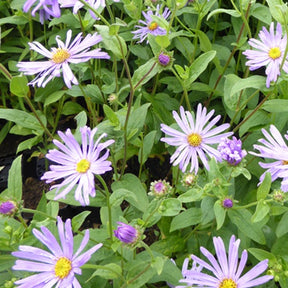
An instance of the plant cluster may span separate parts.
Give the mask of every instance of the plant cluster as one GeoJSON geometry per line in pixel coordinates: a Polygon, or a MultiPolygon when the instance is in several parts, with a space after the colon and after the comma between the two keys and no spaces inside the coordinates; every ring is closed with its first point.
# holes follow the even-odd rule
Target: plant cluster
{"type": "Polygon", "coordinates": [[[80,287],[119,288],[194,287],[209,288],[288,287],[288,117],[288,44],[288,5],[281,0],[79,0],[0,0],[0,57],[1,87],[0,120],[0,143],[7,151],[11,135],[16,135],[19,140],[9,172],[6,186],[0,195],[0,286],[25,288],[80,287]],[[28,161],[42,161],[45,167],[38,180],[41,184],[41,198],[33,210],[23,198],[23,174],[28,161]],[[61,217],[62,207],[82,207],[81,212],[68,217],[61,217]],[[98,213],[99,219],[87,220],[92,210],[98,213]]]}

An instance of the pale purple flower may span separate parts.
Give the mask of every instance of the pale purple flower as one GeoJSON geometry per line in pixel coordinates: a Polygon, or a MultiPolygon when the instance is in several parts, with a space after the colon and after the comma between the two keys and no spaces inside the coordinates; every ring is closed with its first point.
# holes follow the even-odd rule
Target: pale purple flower
{"type": "Polygon", "coordinates": [[[35,4],[37,5],[32,9],[31,16],[35,17],[37,11],[39,10],[40,21],[43,25],[45,19],[46,20],[50,20],[50,16],[57,18],[61,17],[61,11],[59,5],[58,0],[28,0],[24,3],[23,7],[23,11],[27,13],[31,7],[35,4]]]}
{"type": "Polygon", "coordinates": [[[260,262],[249,271],[242,276],[241,275],[247,263],[248,254],[246,250],[243,251],[241,255],[240,261],[238,261],[238,252],[240,243],[240,239],[236,240],[234,234],[230,239],[228,254],[228,258],[227,256],[223,240],[219,237],[213,237],[214,247],[215,247],[216,257],[210,252],[206,248],[202,247],[200,249],[203,255],[207,258],[207,262],[194,255],[191,255],[191,259],[200,266],[204,268],[200,271],[193,270],[189,271],[189,276],[179,281],[188,285],[198,285],[193,287],[209,288],[222,287],[230,287],[245,288],[258,286],[271,280],[274,277],[270,275],[259,276],[268,268],[268,261],[267,259],[260,262]],[[206,274],[205,269],[208,270],[206,274]]]}
{"type": "Polygon", "coordinates": [[[242,143],[240,139],[238,140],[234,135],[232,139],[232,140],[227,138],[223,139],[222,140],[218,146],[218,150],[221,154],[222,159],[226,161],[230,164],[234,166],[238,165],[247,154],[246,150],[242,150],[242,143]]]}
{"type": "Polygon", "coordinates": [[[26,288],[55,287],[53,286],[59,287],[82,288],[75,275],[76,274],[80,275],[82,271],[81,271],[80,267],[85,264],[98,249],[102,247],[102,243],[98,244],[87,251],[83,253],[82,252],[89,240],[89,230],[87,229],[80,245],[77,251],[73,254],[74,242],[70,218],[64,224],[59,216],[57,219],[58,232],[60,241],[60,245],[48,228],[42,226],[40,231],[34,228],[32,231],[35,237],[47,247],[50,251],[45,250],[31,246],[23,245],[19,246],[19,251],[12,252],[12,255],[23,260],[16,260],[15,265],[11,268],[15,270],[20,270],[38,273],[16,281],[15,285],[21,285],[17,288],[26,288]]]}
{"type": "Polygon", "coordinates": [[[92,130],[89,127],[85,126],[80,128],[81,136],[81,144],[79,144],[72,134],[70,129],[67,129],[65,133],[59,131],[58,133],[64,144],[57,140],[53,140],[53,142],[61,151],[56,150],[58,149],[49,150],[46,157],[57,165],[50,165],[50,171],[46,172],[41,179],[49,183],[62,179],[64,179],[61,183],[52,185],[51,189],[57,188],[55,199],[56,200],[63,198],[75,187],[75,199],[80,202],[81,205],[89,205],[89,195],[94,198],[96,194],[95,190],[94,175],[100,175],[112,170],[110,161],[107,161],[109,154],[108,146],[115,142],[113,140],[109,140],[103,143],[100,143],[101,139],[107,136],[104,132],[94,143],[94,137],[97,131],[97,127],[92,130]]]}
{"type": "Polygon", "coordinates": [[[10,200],[6,200],[8,201],[2,201],[4,202],[0,203],[0,214],[6,215],[10,215],[14,214],[17,210],[17,206],[15,202],[10,200]]]}
{"type": "MultiPolygon", "coordinates": [[[[73,8],[73,13],[76,14],[77,14],[78,10],[84,7],[84,4],[81,2],[77,0],[61,0],[59,1],[61,8],[73,8]]],[[[101,6],[102,8],[106,7],[106,5],[105,0],[85,0],[88,4],[96,10],[100,8],[101,6]]],[[[93,11],[90,10],[89,12],[94,19],[98,19],[98,18],[93,11]]],[[[114,0],[114,2],[118,2],[121,0],[114,0]]]]}
{"type": "MultiPolygon", "coordinates": [[[[193,274],[190,272],[195,271],[199,272],[202,270],[202,266],[199,265],[195,262],[193,262],[191,267],[189,270],[188,267],[189,263],[191,259],[189,258],[185,258],[185,259],[182,266],[182,273],[183,279],[188,279],[192,280],[193,274]]],[[[169,287],[174,288],[184,288],[188,286],[184,285],[186,286],[175,286],[169,283],[167,283],[169,287]]],[[[176,265],[175,261],[172,259],[170,260],[176,265]]],[[[199,287],[198,284],[197,286],[193,286],[195,287],[199,287]]]]}
{"type": "Polygon", "coordinates": [[[169,16],[171,12],[170,11],[167,7],[164,9],[163,13],[160,13],[161,6],[157,4],[155,13],[154,14],[150,7],[147,8],[149,9],[147,13],[143,11],[142,13],[145,18],[145,21],[141,20],[138,22],[144,26],[136,25],[135,27],[140,29],[131,32],[136,35],[134,35],[133,39],[141,39],[137,42],[139,43],[143,42],[148,36],[148,34],[154,35],[155,36],[166,35],[167,33],[166,29],[160,26],[152,17],[153,16],[161,17],[162,18],[166,20],[169,16]]]}
{"type": "Polygon", "coordinates": [[[114,234],[116,238],[117,238],[122,242],[128,244],[133,244],[137,241],[139,234],[137,229],[130,225],[122,222],[117,222],[118,226],[116,230],[114,230],[114,234]]]}
{"type": "MultiPolygon", "coordinates": [[[[273,125],[271,125],[269,131],[270,129],[270,134],[264,129],[261,130],[266,139],[259,139],[258,141],[264,145],[253,145],[254,149],[258,150],[260,153],[258,154],[254,152],[248,152],[251,154],[263,158],[277,160],[269,163],[259,162],[259,165],[263,168],[268,170],[263,173],[260,177],[260,183],[262,183],[265,177],[266,173],[270,173],[272,182],[279,178],[283,178],[281,183],[281,187],[282,191],[287,192],[288,190],[288,147],[278,129],[273,125]]],[[[288,136],[287,134],[283,136],[288,140],[288,136]]]]}
{"type": "Polygon", "coordinates": [[[106,52],[102,52],[100,48],[92,50],[90,50],[90,47],[98,43],[102,40],[101,36],[96,33],[92,34],[94,35],[88,34],[83,40],[82,33],[78,34],[70,44],[72,34],[72,30],[68,30],[65,43],[64,43],[58,38],[61,36],[56,36],[56,41],[58,45],[58,48],[53,47],[50,52],[43,45],[35,41],[31,43],[28,43],[31,49],[50,59],[46,61],[24,62],[20,62],[16,65],[20,71],[27,75],[33,75],[39,73],[28,85],[36,85],[39,87],[45,87],[46,84],[55,77],[60,77],[62,72],[64,81],[67,87],[71,89],[71,82],[78,86],[78,82],[71,69],[69,63],[77,64],[83,62],[85,62],[93,58],[109,59],[110,57],[106,52]]]}
{"type": "MultiPolygon", "coordinates": [[[[280,74],[280,68],[283,58],[287,43],[287,35],[282,36],[282,28],[280,23],[277,23],[276,32],[274,35],[274,23],[272,21],[269,32],[264,26],[258,35],[260,40],[255,39],[253,38],[248,41],[249,45],[257,50],[251,50],[249,49],[242,53],[250,60],[246,62],[246,65],[249,66],[251,71],[258,69],[264,66],[266,68],[265,72],[267,76],[266,85],[269,89],[271,80],[275,82],[280,74]]],[[[288,63],[286,58],[283,65],[283,70],[288,74],[288,63]]]]}
{"type": "Polygon", "coordinates": [[[215,110],[210,111],[207,115],[207,109],[200,104],[198,104],[196,116],[196,120],[189,111],[184,111],[184,107],[180,107],[180,117],[176,111],[173,111],[173,116],[182,131],[174,129],[164,124],[161,124],[161,130],[166,134],[172,137],[161,138],[161,140],[169,145],[178,147],[169,161],[175,166],[179,164],[179,168],[184,172],[185,172],[190,162],[190,172],[194,171],[196,175],[199,168],[198,156],[207,170],[209,170],[207,155],[211,158],[215,158],[217,161],[222,162],[221,153],[211,146],[211,145],[219,143],[222,138],[231,136],[233,132],[221,133],[225,130],[229,128],[230,124],[223,124],[217,127],[213,126],[220,120],[221,116],[219,115],[210,120],[215,110]]]}

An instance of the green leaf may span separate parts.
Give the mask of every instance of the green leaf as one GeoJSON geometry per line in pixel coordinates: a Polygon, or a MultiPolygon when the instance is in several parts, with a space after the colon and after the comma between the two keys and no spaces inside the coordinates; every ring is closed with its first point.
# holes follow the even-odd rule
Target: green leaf
{"type": "Polygon", "coordinates": [[[113,192],[110,197],[109,199],[111,207],[112,206],[120,206],[123,201],[124,200],[125,200],[131,204],[136,207],[139,206],[135,195],[132,191],[125,189],[121,188],[119,189],[113,190],[113,192]]]}
{"type": "MultiPolygon", "coordinates": [[[[134,175],[128,173],[123,176],[120,181],[114,182],[113,181],[112,187],[111,185],[113,191],[115,191],[119,189],[125,189],[129,191],[134,195],[136,199],[133,203],[134,206],[138,209],[143,212],[147,209],[149,203],[148,202],[147,195],[146,191],[142,185],[141,181],[134,175]]],[[[129,196],[129,199],[132,203],[132,197],[130,198],[129,196]]]]}
{"type": "Polygon", "coordinates": [[[42,127],[39,123],[36,117],[24,111],[19,110],[15,109],[0,108],[0,119],[4,119],[8,121],[11,121],[25,128],[27,128],[33,130],[36,135],[38,135],[36,134],[42,135],[44,131],[42,127]]]}
{"type": "Polygon", "coordinates": [[[288,100],[284,99],[271,99],[273,100],[266,101],[261,108],[262,109],[268,112],[275,113],[277,113],[288,112],[288,100]]]}
{"type": "Polygon", "coordinates": [[[271,175],[270,173],[266,173],[263,181],[260,185],[257,190],[257,201],[262,200],[266,199],[266,198],[269,193],[271,186],[271,175]]]}
{"type": "Polygon", "coordinates": [[[61,91],[57,91],[51,94],[45,99],[44,106],[47,106],[58,101],[58,100],[62,98],[62,97],[65,93],[65,91],[63,90],[59,90],[61,91]]]}
{"type": "Polygon", "coordinates": [[[19,97],[25,97],[28,95],[29,91],[28,82],[27,77],[23,75],[24,76],[14,76],[11,80],[10,85],[10,89],[11,93],[19,97]]]}
{"type": "Polygon", "coordinates": [[[104,112],[106,117],[109,119],[113,126],[118,126],[120,122],[117,115],[108,105],[104,104],[103,107],[104,112]]]}
{"type": "Polygon", "coordinates": [[[144,212],[142,218],[145,223],[145,227],[150,227],[155,224],[161,219],[161,215],[158,211],[159,201],[161,202],[161,200],[156,198],[149,203],[149,204],[147,208],[144,212]]]}
{"type": "Polygon", "coordinates": [[[5,17],[0,19],[0,25],[7,24],[23,25],[29,22],[27,18],[23,16],[18,16],[14,15],[15,16],[5,17]]]}
{"type": "Polygon", "coordinates": [[[241,13],[240,12],[233,9],[228,9],[218,8],[220,9],[215,9],[207,16],[207,20],[208,20],[213,16],[217,14],[222,13],[228,14],[233,17],[241,17],[241,13]]]}
{"type": "Polygon", "coordinates": [[[212,50],[200,55],[192,64],[189,68],[189,78],[185,81],[184,82],[185,87],[189,90],[189,86],[200,76],[200,74],[206,70],[209,63],[213,60],[216,55],[216,51],[212,50]]]}
{"type": "Polygon", "coordinates": [[[264,217],[268,214],[270,210],[270,206],[263,200],[261,199],[260,201],[259,199],[256,208],[256,210],[254,214],[251,219],[252,222],[255,223],[260,221],[264,219],[264,217]]]}
{"type": "Polygon", "coordinates": [[[283,25],[285,25],[287,22],[288,18],[288,9],[287,5],[284,4],[282,0],[266,0],[270,9],[270,12],[272,16],[275,20],[283,25]]]}
{"type": "Polygon", "coordinates": [[[252,215],[247,209],[235,210],[232,209],[228,210],[228,215],[232,222],[237,226],[239,230],[249,238],[260,244],[265,244],[265,237],[263,233],[261,225],[258,224],[260,223],[252,223],[251,220],[252,215]]]}
{"type": "Polygon", "coordinates": [[[214,205],[214,213],[216,218],[217,226],[217,230],[218,230],[223,226],[225,219],[227,210],[224,208],[223,207],[221,204],[222,201],[221,200],[217,200],[214,205]]]}
{"type": "Polygon", "coordinates": [[[139,88],[146,83],[153,77],[160,72],[163,68],[159,65],[157,65],[157,63],[154,58],[152,58],[144,64],[137,68],[132,77],[132,83],[134,87],[135,88],[139,88]]]}
{"type": "Polygon", "coordinates": [[[166,259],[162,257],[156,257],[152,260],[151,265],[151,267],[155,269],[156,270],[158,275],[160,275],[162,273],[164,266],[164,264],[167,259],[166,259]]]}
{"type": "Polygon", "coordinates": [[[178,198],[182,203],[188,203],[197,201],[201,199],[204,191],[201,189],[195,188],[191,188],[193,189],[190,189],[186,192],[180,195],[178,198]]]}
{"type": "Polygon", "coordinates": [[[72,228],[74,232],[77,232],[79,230],[81,226],[84,222],[87,217],[91,212],[92,211],[83,211],[72,218],[72,228]]]}
{"type": "Polygon", "coordinates": [[[65,103],[62,110],[62,114],[66,116],[68,115],[72,115],[77,114],[83,111],[83,107],[79,104],[75,102],[69,101],[67,102],[65,102],[65,103]]]}
{"type": "Polygon", "coordinates": [[[154,130],[154,131],[149,132],[144,138],[142,147],[141,148],[138,155],[138,159],[139,163],[140,163],[144,164],[148,158],[149,155],[153,147],[155,140],[155,136],[156,138],[157,131],[154,130]]]}
{"type": "Polygon", "coordinates": [[[90,279],[93,277],[98,276],[105,279],[117,279],[122,274],[122,270],[120,266],[114,263],[110,263],[108,264],[101,266],[103,267],[99,266],[99,267],[92,275],[90,279]]]}
{"type": "Polygon", "coordinates": [[[190,208],[173,218],[170,228],[170,232],[188,227],[192,225],[195,225],[201,222],[202,216],[202,212],[200,208],[190,208]]]}
{"type": "Polygon", "coordinates": [[[271,266],[277,261],[276,257],[272,253],[265,250],[264,250],[257,248],[249,248],[248,250],[253,256],[257,258],[257,260],[262,261],[266,259],[270,260],[269,261],[271,266]]]}
{"type": "Polygon", "coordinates": [[[109,50],[110,51],[117,57],[121,59],[127,54],[127,48],[126,44],[124,40],[121,36],[114,36],[109,34],[109,27],[108,27],[104,25],[94,25],[94,26],[98,31],[102,37],[102,42],[104,45],[105,49],[109,50]]]}
{"type": "Polygon", "coordinates": [[[182,204],[178,199],[174,198],[170,198],[168,199],[164,199],[160,205],[158,209],[158,212],[163,216],[173,216],[178,215],[183,208],[182,209],[182,204]]]}
{"type": "Polygon", "coordinates": [[[286,212],[282,217],[277,226],[276,230],[276,234],[278,238],[279,238],[288,232],[288,224],[287,226],[288,220],[288,212],[286,212]]]}
{"type": "Polygon", "coordinates": [[[11,167],[9,171],[8,180],[8,187],[9,195],[14,199],[15,197],[15,200],[20,201],[22,200],[22,168],[21,170],[22,155],[20,155],[13,161],[11,167]]]}

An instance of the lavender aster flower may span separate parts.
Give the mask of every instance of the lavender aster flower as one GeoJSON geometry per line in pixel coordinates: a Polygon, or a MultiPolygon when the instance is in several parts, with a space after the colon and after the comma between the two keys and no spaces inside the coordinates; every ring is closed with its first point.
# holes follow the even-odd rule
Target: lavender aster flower
{"type": "Polygon", "coordinates": [[[71,82],[76,85],[79,84],[68,63],[72,63],[76,64],[87,61],[93,58],[109,59],[110,57],[106,52],[102,52],[100,48],[89,51],[90,47],[98,43],[102,40],[101,36],[96,33],[92,35],[88,34],[83,40],[80,32],[70,44],[72,34],[72,30],[68,30],[66,38],[66,42],[64,44],[56,35],[56,41],[58,45],[58,48],[53,47],[50,52],[43,45],[35,41],[31,43],[28,43],[31,49],[41,54],[49,59],[48,61],[26,62],[19,62],[17,65],[20,71],[27,75],[33,75],[39,73],[34,80],[29,83],[31,85],[35,85],[44,87],[54,77],[60,77],[61,71],[62,70],[64,82],[68,88],[71,88],[71,82]]]}
{"type": "MultiPolygon", "coordinates": [[[[284,192],[288,192],[288,148],[278,129],[274,125],[270,125],[270,131],[271,135],[264,129],[261,130],[266,139],[259,139],[258,141],[264,145],[253,145],[254,149],[258,150],[260,153],[258,154],[254,152],[248,152],[251,154],[260,157],[276,160],[276,161],[269,163],[258,162],[263,169],[269,169],[260,176],[260,180],[259,184],[263,182],[266,173],[270,173],[272,182],[279,178],[283,178],[281,184],[281,188],[284,192]]],[[[288,139],[288,135],[286,133],[285,138],[288,139]]]]}
{"type": "MultiPolygon", "coordinates": [[[[61,6],[61,8],[73,8],[73,13],[76,14],[77,14],[78,10],[82,8],[84,5],[83,3],[77,0],[60,0],[59,2],[61,6]]],[[[105,0],[85,0],[88,4],[96,10],[100,8],[100,7],[104,8],[106,5],[105,0]]],[[[98,19],[98,18],[93,11],[90,10],[89,12],[94,19],[98,19]]],[[[114,0],[114,2],[119,2],[119,0],[114,0]]]]}
{"type": "Polygon", "coordinates": [[[149,33],[155,36],[164,35],[166,35],[167,32],[165,28],[160,27],[158,23],[151,17],[154,16],[161,17],[166,20],[169,16],[171,12],[170,11],[167,7],[164,10],[162,14],[160,12],[161,6],[157,4],[155,14],[153,14],[153,12],[149,6],[148,10],[149,9],[146,14],[144,11],[142,13],[145,18],[145,21],[141,20],[138,22],[144,26],[136,25],[135,27],[140,29],[131,32],[136,35],[134,35],[133,39],[136,39],[140,38],[141,39],[137,42],[140,43],[144,41],[147,37],[149,33]]]}
{"type": "Polygon", "coordinates": [[[17,210],[17,206],[15,202],[10,200],[6,201],[3,201],[0,205],[0,214],[6,215],[10,215],[14,214],[17,210]]]}
{"type": "Polygon", "coordinates": [[[192,114],[188,111],[184,111],[184,107],[180,107],[180,117],[176,111],[173,111],[173,116],[182,132],[172,128],[164,124],[161,124],[161,130],[169,136],[172,137],[161,138],[161,140],[169,145],[176,146],[178,147],[170,160],[174,166],[179,164],[179,168],[184,172],[185,172],[189,163],[191,163],[190,172],[194,171],[196,175],[199,169],[198,156],[199,156],[206,169],[209,170],[208,160],[206,154],[210,157],[214,158],[218,161],[222,161],[220,152],[211,146],[211,144],[219,143],[222,138],[231,136],[233,132],[221,133],[229,127],[229,124],[223,124],[218,127],[212,128],[219,120],[221,116],[219,115],[209,121],[214,113],[214,109],[207,114],[206,108],[199,104],[197,110],[196,119],[193,118],[192,114]]]}
{"type": "Polygon", "coordinates": [[[199,265],[203,267],[202,271],[196,271],[194,270],[190,271],[189,276],[179,281],[189,285],[199,285],[195,287],[212,288],[218,287],[221,288],[245,288],[258,286],[271,280],[274,276],[260,276],[268,267],[268,259],[262,261],[241,277],[241,274],[247,262],[248,254],[246,250],[243,250],[239,264],[238,262],[238,252],[240,243],[240,239],[236,240],[234,235],[230,238],[228,257],[227,256],[223,240],[219,237],[214,237],[213,240],[216,253],[217,259],[208,250],[203,247],[200,248],[203,255],[207,258],[209,262],[207,262],[194,255],[191,255],[192,260],[199,265]],[[206,269],[210,272],[206,274],[203,269],[206,269]]]}
{"type": "Polygon", "coordinates": [[[51,189],[57,188],[55,200],[63,198],[76,186],[75,195],[75,199],[80,202],[81,205],[89,205],[89,195],[94,198],[96,194],[95,190],[94,175],[97,174],[103,174],[108,171],[112,170],[110,161],[106,161],[109,155],[109,149],[105,149],[115,141],[113,140],[109,140],[103,143],[99,143],[101,139],[107,136],[106,134],[102,134],[94,144],[94,137],[97,131],[97,127],[92,130],[89,127],[85,126],[80,129],[82,140],[81,146],[76,140],[69,129],[64,133],[60,131],[58,133],[64,144],[57,140],[52,141],[61,151],[54,149],[49,151],[46,157],[50,160],[58,164],[59,165],[51,165],[50,170],[43,175],[41,179],[49,183],[56,181],[63,178],[65,179],[59,184],[52,185],[51,189]],[[101,151],[107,151],[103,154],[101,151]],[[57,194],[61,188],[60,194],[57,194]]]}
{"type": "Polygon", "coordinates": [[[16,260],[16,262],[12,269],[17,270],[21,270],[31,272],[39,272],[38,274],[32,275],[15,282],[15,284],[20,285],[18,288],[23,288],[27,287],[31,288],[48,287],[52,287],[56,284],[56,287],[62,287],[81,288],[80,284],[74,274],[81,274],[81,270],[80,267],[86,263],[91,258],[92,254],[102,247],[102,242],[80,255],[87,244],[89,240],[89,230],[86,230],[82,241],[76,253],[73,256],[73,236],[70,219],[67,220],[64,225],[60,217],[58,217],[58,232],[60,240],[60,245],[57,241],[54,235],[44,226],[40,227],[41,231],[34,228],[33,231],[34,236],[48,248],[50,252],[39,248],[23,245],[19,246],[19,251],[12,252],[12,255],[26,260],[16,260]]]}
{"type": "Polygon", "coordinates": [[[219,145],[218,150],[221,154],[222,159],[226,161],[230,164],[235,166],[239,164],[243,158],[248,154],[245,150],[242,150],[242,143],[240,139],[238,140],[234,135],[232,139],[232,140],[227,138],[223,139],[219,145]]]}
{"type": "Polygon", "coordinates": [[[58,1],[56,0],[28,0],[24,3],[23,8],[23,10],[26,14],[32,6],[37,2],[36,6],[33,9],[31,13],[32,16],[35,17],[37,11],[39,10],[40,20],[41,24],[43,24],[45,18],[46,20],[50,19],[50,16],[57,18],[61,17],[61,12],[58,1]]]}
{"type": "MultiPolygon", "coordinates": [[[[275,82],[280,74],[280,68],[283,58],[287,43],[287,37],[286,33],[282,38],[282,31],[281,24],[277,22],[276,32],[274,35],[274,24],[272,21],[269,32],[265,27],[259,33],[259,40],[253,38],[248,41],[249,45],[250,45],[257,50],[251,50],[249,49],[242,53],[250,60],[246,62],[246,65],[249,66],[251,71],[258,69],[261,67],[266,66],[265,72],[267,76],[266,85],[269,89],[271,80],[275,82]]],[[[287,57],[284,62],[283,69],[288,74],[288,68],[287,57]]]]}
{"type": "Polygon", "coordinates": [[[122,222],[117,222],[118,225],[117,230],[114,230],[114,235],[122,242],[128,244],[133,244],[137,241],[139,234],[137,230],[133,226],[126,224],[122,222]]]}

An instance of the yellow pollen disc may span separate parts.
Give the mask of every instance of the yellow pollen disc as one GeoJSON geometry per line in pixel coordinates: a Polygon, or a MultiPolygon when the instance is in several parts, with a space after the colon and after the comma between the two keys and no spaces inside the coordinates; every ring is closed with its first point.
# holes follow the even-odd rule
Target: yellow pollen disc
{"type": "Polygon", "coordinates": [[[231,279],[227,279],[227,278],[223,280],[220,284],[218,288],[237,288],[237,284],[231,279]]]}
{"type": "Polygon", "coordinates": [[[66,278],[69,274],[72,268],[71,261],[65,257],[60,257],[62,258],[59,258],[55,265],[54,271],[56,276],[60,278],[61,279],[66,278]]]}
{"type": "Polygon", "coordinates": [[[288,165],[288,161],[286,160],[282,160],[282,165],[288,165]]]}
{"type": "Polygon", "coordinates": [[[86,172],[90,167],[90,162],[85,159],[80,160],[77,164],[76,171],[80,173],[86,173],[86,172]]]}
{"type": "Polygon", "coordinates": [[[64,49],[60,48],[58,48],[56,52],[53,54],[52,59],[53,62],[59,64],[59,63],[63,63],[64,61],[70,57],[70,55],[68,51],[64,49]]]}
{"type": "Polygon", "coordinates": [[[198,147],[201,143],[202,142],[202,138],[199,134],[195,133],[191,133],[193,134],[188,135],[187,139],[189,144],[194,147],[198,147]]]}
{"type": "Polygon", "coordinates": [[[280,57],[281,56],[281,52],[279,48],[280,47],[274,47],[270,49],[268,53],[269,57],[273,59],[276,59],[280,57]]]}
{"type": "Polygon", "coordinates": [[[153,30],[157,29],[158,25],[156,22],[152,22],[148,25],[148,29],[152,31],[155,31],[153,30]]]}

